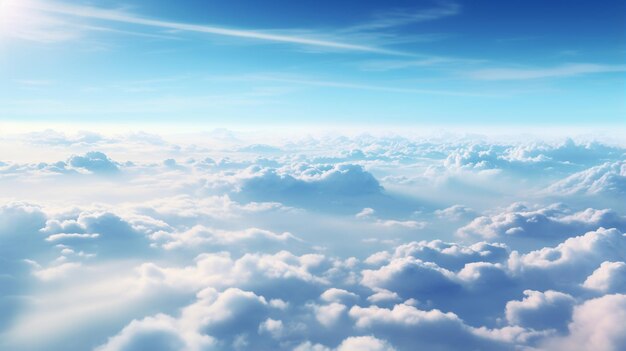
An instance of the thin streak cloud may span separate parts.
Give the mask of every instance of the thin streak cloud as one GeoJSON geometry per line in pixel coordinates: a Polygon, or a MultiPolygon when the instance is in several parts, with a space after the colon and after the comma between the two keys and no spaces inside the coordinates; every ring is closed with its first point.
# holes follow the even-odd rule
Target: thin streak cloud
{"type": "Polygon", "coordinates": [[[582,75],[599,73],[620,72],[626,71],[626,65],[611,65],[597,64],[582,63],[578,64],[567,64],[550,68],[528,69],[520,69],[500,68],[476,70],[468,74],[471,78],[481,80],[523,80],[547,78],[569,77],[582,75]]]}
{"type": "Polygon", "coordinates": [[[259,40],[264,41],[295,44],[344,50],[362,52],[378,53],[382,54],[406,56],[411,54],[366,45],[352,44],[337,41],[323,40],[311,38],[277,34],[273,34],[257,31],[225,28],[220,27],[150,19],[145,18],[128,13],[116,10],[107,10],[93,7],[69,5],[56,3],[54,4],[46,4],[38,2],[25,5],[45,12],[101,20],[169,29],[191,32],[205,33],[224,36],[259,40]]]}
{"type": "MultiPolygon", "coordinates": [[[[462,91],[407,88],[396,87],[381,85],[364,84],[358,83],[335,81],[308,79],[285,77],[266,75],[255,75],[251,76],[246,76],[234,79],[239,80],[263,81],[312,86],[316,86],[346,89],[365,90],[400,93],[413,94],[438,95],[457,96],[492,97],[502,96],[503,95],[487,94],[473,93],[462,91]]],[[[228,77],[222,79],[231,80],[234,78],[228,77]]]]}
{"type": "Polygon", "coordinates": [[[442,2],[439,6],[415,11],[409,11],[405,9],[400,10],[398,9],[387,13],[379,14],[376,18],[369,22],[354,26],[347,29],[350,31],[362,31],[383,29],[416,23],[436,20],[447,17],[458,15],[461,11],[461,7],[459,4],[451,2],[442,2]]]}

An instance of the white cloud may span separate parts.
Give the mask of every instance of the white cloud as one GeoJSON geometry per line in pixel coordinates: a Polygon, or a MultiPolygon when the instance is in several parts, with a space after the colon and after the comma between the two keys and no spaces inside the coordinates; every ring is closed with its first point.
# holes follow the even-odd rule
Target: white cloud
{"type": "Polygon", "coordinates": [[[528,290],[524,290],[525,297],[520,301],[511,301],[506,304],[506,316],[507,320],[510,324],[535,329],[566,329],[568,323],[571,317],[572,311],[576,300],[570,295],[555,291],[550,290],[543,292],[528,290]]]}
{"type": "Polygon", "coordinates": [[[533,245],[532,239],[544,243],[554,243],[559,242],[564,238],[579,235],[587,231],[600,227],[626,229],[626,218],[609,209],[600,210],[589,208],[578,212],[574,212],[562,204],[555,204],[541,208],[529,208],[522,204],[517,203],[510,206],[502,212],[489,216],[479,216],[466,225],[458,229],[457,234],[463,237],[474,236],[485,239],[509,242],[515,241],[519,244],[533,245]]]}
{"type": "Polygon", "coordinates": [[[626,348],[626,326],[623,322],[626,317],[626,295],[616,294],[614,295],[608,295],[595,299],[589,300],[580,305],[575,307],[573,314],[573,319],[568,328],[570,333],[567,336],[550,340],[544,343],[542,348],[548,350],[558,350],[579,351],[591,349],[601,351],[617,351],[626,348]]]}
{"type": "Polygon", "coordinates": [[[293,351],[396,351],[387,341],[371,336],[357,336],[344,339],[338,347],[331,350],[331,349],[320,344],[313,344],[310,342],[306,342],[299,345],[293,351]]]}
{"type": "Polygon", "coordinates": [[[586,279],[583,284],[583,287],[605,293],[626,292],[626,262],[615,262],[605,261],[589,276],[586,279]]]}
{"type": "Polygon", "coordinates": [[[346,311],[347,307],[345,305],[335,302],[333,302],[327,305],[318,306],[314,306],[315,313],[317,321],[326,327],[331,327],[337,323],[346,311]]]}
{"type": "Polygon", "coordinates": [[[131,24],[162,29],[201,33],[229,37],[271,42],[292,44],[352,51],[375,52],[384,54],[399,55],[400,53],[372,46],[336,41],[291,35],[272,34],[268,31],[258,31],[226,28],[214,26],[183,23],[170,21],[149,19],[119,10],[113,10],[55,2],[56,3],[46,3],[37,1],[17,5],[37,14],[42,14],[50,18],[58,18],[51,16],[56,15],[68,16],[72,18],[89,19],[131,24]]]}
{"type": "Polygon", "coordinates": [[[200,225],[197,225],[181,233],[173,233],[161,232],[153,234],[153,239],[166,241],[162,246],[169,250],[184,247],[197,249],[201,247],[214,246],[226,246],[244,242],[249,245],[261,245],[274,242],[285,242],[289,240],[299,241],[300,240],[290,233],[286,232],[280,234],[257,228],[250,228],[239,231],[230,231],[218,230],[200,225]]]}
{"type": "Polygon", "coordinates": [[[320,295],[320,299],[326,302],[336,302],[353,301],[358,300],[359,296],[353,293],[343,289],[334,288],[330,288],[320,295]]]}
{"type": "Polygon", "coordinates": [[[546,190],[549,193],[561,195],[573,195],[577,194],[598,195],[619,196],[626,193],[626,162],[621,161],[612,163],[608,162],[574,174],[549,186],[546,190]]]}
{"type": "Polygon", "coordinates": [[[605,170],[617,171],[623,149],[598,143],[568,140],[556,143],[527,141],[479,142],[474,138],[413,139],[394,136],[332,136],[282,140],[224,132],[197,136],[180,145],[154,135],[114,136],[87,133],[60,135],[47,131],[42,135],[18,136],[28,148],[41,151],[22,161],[6,156],[0,164],[2,199],[0,206],[0,334],[0,349],[75,351],[99,345],[102,350],[164,349],[169,350],[352,350],[565,349],[581,340],[580,345],[620,349],[619,328],[595,330],[589,310],[597,307],[618,321],[622,300],[605,294],[624,294],[625,208],[615,197],[558,197],[564,203],[554,204],[553,194],[534,192],[552,181],[608,161],[605,170]],[[481,191],[469,190],[463,182],[475,174],[497,170],[488,177],[471,178],[481,191]],[[116,167],[118,176],[93,176],[112,167],[116,167]],[[431,183],[440,170],[449,181],[431,183]],[[503,187],[490,193],[495,181],[503,187]]]}
{"type": "Polygon", "coordinates": [[[140,351],[149,349],[152,350],[175,351],[183,350],[196,351],[205,350],[213,345],[214,342],[212,338],[206,335],[202,335],[196,332],[181,330],[180,322],[169,316],[161,314],[152,317],[147,317],[141,320],[134,320],[128,325],[118,334],[110,338],[107,343],[94,349],[97,351],[140,351]]]}
{"type": "Polygon", "coordinates": [[[497,68],[476,70],[467,74],[472,78],[482,80],[523,80],[549,78],[561,78],[570,77],[588,74],[594,74],[612,72],[622,72],[626,71],[626,65],[615,65],[586,63],[576,63],[547,68],[497,68]]]}

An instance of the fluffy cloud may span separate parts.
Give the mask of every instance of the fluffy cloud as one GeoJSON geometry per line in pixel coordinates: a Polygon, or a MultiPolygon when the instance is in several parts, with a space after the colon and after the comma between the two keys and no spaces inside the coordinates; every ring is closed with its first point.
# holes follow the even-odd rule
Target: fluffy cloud
{"type": "Polygon", "coordinates": [[[569,332],[567,336],[550,340],[544,343],[542,348],[548,350],[563,350],[580,351],[584,350],[615,351],[626,349],[626,326],[623,322],[626,317],[626,295],[618,294],[614,295],[608,295],[587,301],[574,309],[572,321],[568,326],[569,332]]]}
{"type": "Polygon", "coordinates": [[[449,166],[478,169],[499,168],[529,171],[541,170],[551,167],[569,168],[578,167],[595,163],[599,161],[617,159],[623,155],[623,149],[607,146],[597,142],[585,143],[577,143],[571,139],[567,139],[560,144],[532,143],[519,145],[485,144],[471,144],[453,151],[447,158],[445,164],[449,166]]]}
{"type": "MultiPolygon", "coordinates": [[[[567,140],[562,143],[478,140],[474,137],[327,136],[276,138],[221,131],[169,139],[145,134],[111,136],[88,133],[31,135],[24,146],[36,151],[29,156],[6,156],[0,164],[2,201],[0,208],[0,350],[84,350],[99,345],[97,350],[247,350],[386,351],[479,349],[483,350],[582,349],[617,350],[625,347],[618,321],[622,321],[626,247],[624,205],[606,194],[619,194],[624,149],[593,142],[567,140]],[[536,192],[557,179],[566,179],[558,192],[536,192]]],[[[3,146],[15,141],[0,138],[3,146]]]]}
{"type": "Polygon", "coordinates": [[[626,262],[614,262],[604,261],[591,275],[587,277],[583,284],[583,287],[604,293],[613,293],[617,292],[626,293],[626,262]]]}
{"type": "Polygon", "coordinates": [[[67,163],[74,168],[84,170],[92,173],[99,174],[108,174],[117,173],[119,169],[118,165],[108,157],[108,156],[101,152],[91,151],[93,152],[87,152],[85,155],[81,156],[76,155],[69,158],[67,163]]]}
{"type": "Polygon", "coordinates": [[[147,317],[141,320],[134,320],[128,325],[118,334],[110,338],[107,343],[94,349],[97,351],[140,351],[145,350],[176,351],[185,350],[196,351],[207,350],[215,343],[211,337],[191,331],[180,330],[183,327],[179,321],[167,315],[160,314],[153,317],[147,317]]]}
{"type": "Polygon", "coordinates": [[[574,195],[579,194],[596,195],[620,196],[626,193],[626,161],[620,161],[618,162],[608,162],[574,174],[551,185],[547,190],[547,192],[560,195],[574,195]]]}
{"type": "Polygon", "coordinates": [[[21,255],[35,254],[41,248],[43,236],[38,232],[45,224],[47,217],[40,207],[25,203],[15,202],[6,204],[0,207],[0,238],[2,241],[0,248],[0,252],[5,259],[14,258],[28,258],[21,255]]]}
{"type": "Polygon", "coordinates": [[[296,241],[300,240],[290,233],[286,232],[280,234],[265,230],[256,228],[250,228],[239,231],[230,231],[218,230],[199,225],[193,227],[186,231],[179,233],[158,232],[153,235],[153,239],[166,242],[162,246],[168,250],[184,247],[191,248],[189,247],[197,248],[211,246],[225,247],[233,244],[245,242],[247,246],[258,247],[264,245],[275,243],[284,243],[290,240],[296,241]]]}
{"type": "Polygon", "coordinates": [[[289,205],[294,205],[318,209],[323,209],[329,207],[345,206],[352,208],[360,203],[374,203],[378,200],[383,198],[381,186],[374,176],[358,165],[348,164],[340,164],[338,165],[298,165],[284,169],[262,169],[243,179],[240,190],[235,196],[242,199],[261,201],[277,201],[289,205]]]}
{"type": "Polygon", "coordinates": [[[411,257],[405,257],[392,260],[390,263],[376,270],[365,270],[362,272],[363,278],[361,282],[364,285],[371,288],[380,288],[396,292],[407,299],[414,296],[430,297],[455,291],[459,287],[454,278],[454,273],[439,266],[431,262],[427,262],[411,257]]]}
{"type": "Polygon", "coordinates": [[[458,270],[468,263],[475,262],[493,262],[491,263],[503,262],[508,258],[509,250],[505,244],[478,242],[468,246],[456,243],[450,243],[439,240],[433,240],[431,241],[412,242],[397,246],[391,254],[387,252],[380,252],[369,257],[368,261],[372,262],[393,258],[413,257],[428,262],[432,262],[442,267],[452,270],[458,270]]]}
{"type": "Polygon", "coordinates": [[[549,285],[557,288],[572,289],[572,282],[580,284],[605,260],[619,261],[623,259],[623,253],[626,248],[626,236],[616,229],[607,229],[601,228],[595,231],[589,232],[581,236],[570,238],[555,247],[547,247],[524,254],[520,254],[516,251],[512,252],[508,262],[509,268],[513,275],[522,277],[529,288],[549,285]]]}
{"type": "Polygon", "coordinates": [[[396,351],[387,341],[371,336],[357,336],[355,337],[349,337],[342,341],[338,347],[332,350],[320,344],[312,344],[309,342],[304,343],[295,348],[294,351],[367,351],[396,351]]]}
{"type": "Polygon", "coordinates": [[[601,227],[622,229],[626,228],[626,218],[609,209],[598,210],[590,208],[577,212],[571,210],[562,204],[554,204],[546,207],[536,208],[529,208],[523,204],[515,203],[502,212],[489,216],[479,216],[466,225],[457,230],[457,234],[463,237],[473,236],[486,239],[513,242],[519,246],[535,247],[544,244],[556,243],[567,237],[579,235],[585,232],[601,227]]]}
{"type": "Polygon", "coordinates": [[[534,329],[549,329],[553,328],[561,330],[565,330],[570,319],[575,301],[572,296],[559,292],[550,290],[543,292],[528,290],[524,290],[525,297],[520,301],[511,301],[506,304],[506,317],[508,322],[513,325],[517,325],[534,329]]]}
{"type": "Polygon", "coordinates": [[[443,350],[468,349],[495,350],[511,347],[507,345],[526,333],[523,329],[510,329],[503,331],[471,328],[453,313],[445,313],[435,309],[428,311],[420,310],[412,306],[401,304],[390,309],[373,306],[364,308],[356,305],[350,309],[349,314],[355,321],[356,327],[361,330],[372,331],[390,340],[394,340],[394,345],[403,350],[409,350],[419,348],[443,350]],[[449,335],[454,335],[453,340],[449,335]]]}

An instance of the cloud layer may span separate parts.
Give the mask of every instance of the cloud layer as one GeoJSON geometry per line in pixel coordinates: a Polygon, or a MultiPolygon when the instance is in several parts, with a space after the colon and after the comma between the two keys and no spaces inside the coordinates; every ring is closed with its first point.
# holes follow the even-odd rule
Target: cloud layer
{"type": "Polygon", "coordinates": [[[471,139],[424,140],[390,136],[295,138],[272,143],[222,131],[211,134],[212,142],[187,143],[145,134],[103,136],[92,132],[69,136],[47,131],[20,136],[20,143],[42,151],[41,159],[4,159],[0,165],[4,195],[0,209],[0,307],[0,348],[26,350],[337,350],[456,350],[463,348],[486,350],[518,349],[539,350],[618,350],[625,347],[621,320],[626,312],[626,222],[624,205],[617,201],[625,148],[600,142],[574,141],[488,144],[471,139]]]}

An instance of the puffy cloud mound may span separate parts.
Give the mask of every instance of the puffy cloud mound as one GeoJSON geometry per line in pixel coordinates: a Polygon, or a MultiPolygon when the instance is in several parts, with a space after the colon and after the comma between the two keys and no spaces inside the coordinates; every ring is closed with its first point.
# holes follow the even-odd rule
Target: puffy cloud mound
{"type": "Polygon", "coordinates": [[[545,342],[542,348],[547,350],[580,351],[587,350],[610,351],[617,351],[626,349],[626,325],[623,320],[626,320],[626,295],[620,294],[608,295],[587,301],[580,305],[575,307],[573,314],[572,322],[568,326],[569,332],[567,336],[553,339],[545,342]]]}
{"type": "Polygon", "coordinates": [[[554,328],[562,330],[566,328],[571,316],[573,307],[575,303],[575,299],[570,295],[555,291],[549,291],[542,292],[530,290],[524,290],[525,297],[520,301],[511,301],[506,304],[506,318],[510,324],[535,329],[549,329],[554,328]]]}
{"type": "Polygon", "coordinates": [[[379,252],[369,257],[367,261],[372,263],[383,262],[396,258],[413,257],[427,262],[431,262],[435,263],[441,267],[453,270],[457,270],[464,267],[466,263],[477,262],[492,262],[490,263],[504,262],[508,258],[509,252],[508,248],[505,244],[478,242],[468,246],[456,243],[450,243],[439,240],[412,242],[397,246],[391,254],[387,252],[379,252]]]}
{"type": "Polygon", "coordinates": [[[398,293],[405,298],[409,298],[413,296],[423,296],[427,297],[435,295],[448,294],[456,290],[458,286],[454,280],[454,273],[441,267],[431,262],[427,262],[411,257],[405,257],[392,260],[390,263],[376,270],[364,270],[362,273],[363,277],[362,284],[373,289],[383,289],[393,291],[398,293]]]}
{"type": "Polygon", "coordinates": [[[526,172],[553,168],[570,169],[609,160],[616,160],[623,156],[623,149],[609,146],[597,142],[583,143],[578,143],[569,138],[560,144],[532,143],[517,145],[495,144],[483,144],[473,143],[458,148],[450,153],[446,159],[445,164],[448,167],[475,169],[490,169],[494,168],[507,169],[526,172]]]}
{"type": "Polygon", "coordinates": [[[600,227],[626,229],[626,218],[609,209],[598,210],[590,208],[577,212],[571,210],[562,204],[555,204],[540,208],[529,208],[522,204],[515,203],[502,212],[489,216],[479,216],[466,225],[457,230],[457,234],[463,237],[473,236],[491,240],[513,242],[520,246],[526,245],[535,246],[547,243],[556,243],[567,237],[575,236],[600,227]],[[533,239],[538,242],[533,244],[533,239]]]}
{"type": "Polygon", "coordinates": [[[554,183],[546,191],[550,193],[562,195],[577,195],[575,194],[596,195],[621,196],[626,194],[626,161],[620,161],[616,162],[608,162],[571,175],[564,179],[554,183]]]}
{"type": "Polygon", "coordinates": [[[183,327],[179,321],[167,315],[160,314],[153,317],[147,317],[141,320],[134,320],[128,325],[118,334],[110,338],[107,343],[95,349],[95,351],[142,351],[146,350],[163,351],[179,351],[183,350],[196,351],[208,350],[213,344],[213,339],[208,336],[200,334],[196,332],[181,330],[183,327]]]}
{"type": "Polygon", "coordinates": [[[626,262],[613,262],[605,261],[584,281],[583,286],[586,288],[598,291],[604,293],[614,293],[618,292],[622,293],[626,293],[626,262]]]}
{"type": "Polygon", "coordinates": [[[293,351],[393,351],[397,350],[386,341],[372,336],[358,336],[354,337],[349,337],[342,341],[338,347],[333,349],[328,348],[320,344],[313,344],[310,342],[306,342],[296,347],[293,351]]]}
{"type": "Polygon", "coordinates": [[[520,254],[515,251],[511,253],[508,263],[511,274],[524,279],[525,284],[530,288],[535,287],[540,288],[547,285],[557,288],[573,289],[572,284],[581,284],[603,261],[619,261],[624,259],[623,253],[626,248],[626,236],[616,229],[607,229],[601,228],[595,231],[589,232],[581,236],[570,238],[555,247],[547,247],[524,254],[520,254]]]}
{"type": "Polygon", "coordinates": [[[343,207],[349,208],[351,212],[355,208],[363,208],[363,204],[390,202],[383,194],[383,188],[372,174],[364,170],[361,165],[345,164],[336,165],[302,165],[295,167],[280,169],[262,169],[243,179],[238,193],[233,194],[237,199],[259,201],[278,201],[285,204],[320,210],[336,210],[343,207]]]}
{"type": "Polygon", "coordinates": [[[118,164],[110,159],[108,156],[101,152],[91,151],[82,156],[75,155],[69,158],[67,162],[70,166],[96,174],[110,174],[117,173],[119,170],[118,164]]]}
{"type": "MultiPolygon", "coordinates": [[[[48,132],[27,136],[25,145],[37,153],[6,153],[0,165],[0,350],[100,351],[143,350],[292,350],[307,351],[520,350],[624,350],[623,327],[626,286],[626,220],[619,196],[623,180],[624,149],[599,143],[568,140],[562,143],[478,140],[474,137],[328,136],[284,139],[225,131],[166,137],[141,134],[110,136],[87,133],[70,136],[48,132]],[[562,195],[537,191],[562,178],[562,195]],[[109,155],[132,162],[115,162],[109,155]]],[[[10,138],[0,138],[2,147],[16,142],[10,138]]]]}

